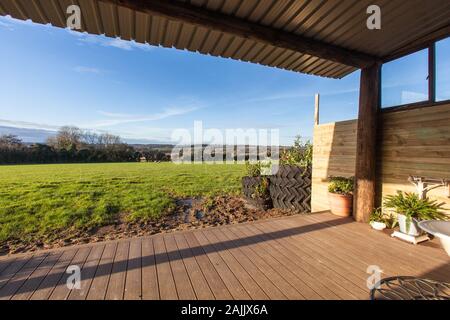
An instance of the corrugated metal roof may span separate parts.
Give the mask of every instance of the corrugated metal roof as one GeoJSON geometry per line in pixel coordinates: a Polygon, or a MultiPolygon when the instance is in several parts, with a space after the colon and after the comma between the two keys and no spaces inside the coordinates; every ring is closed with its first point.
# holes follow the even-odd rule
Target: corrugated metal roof
{"type": "MultiPolygon", "coordinates": [[[[387,56],[409,43],[443,27],[448,26],[450,19],[450,1],[442,0],[295,0],[177,0],[195,6],[233,16],[262,25],[304,36],[330,44],[378,57],[387,56]],[[367,30],[366,25],[366,7],[374,4],[380,5],[382,16],[382,30],[367,30]]],[[[334,78],[340,78],[356,70],[356,68],[298,52],[230,34],[178,21],[172,21],[160,16],[138,12],[99,0],[0,0],[0,14],[24,20],[29,19],[38,23],[48,23],[60,27],[66,27],[66,8],[72,4],[80,5],[82,13],[82,31],[146,43],[189,50],[211,55],[242,60],[299,72],[334,78]]]]}

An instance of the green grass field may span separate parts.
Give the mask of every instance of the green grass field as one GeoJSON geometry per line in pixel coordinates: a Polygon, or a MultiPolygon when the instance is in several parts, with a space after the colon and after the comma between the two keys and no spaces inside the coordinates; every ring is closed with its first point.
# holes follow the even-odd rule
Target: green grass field
{"type": "Polygon", "coordinates": [[[25,241],[56,238],[59,230],[84,230],[108,224],[119,215],[125,215],[130,221],[156,219],[174,208],[175,198],[202,196],[211,196],[221,194],[235,194],[240,192],[240,179],[244,174],[244,164],[226,165],[157,163],[113,163],[111,164],[71,164],[0,166],[0,241],[19,239],[25,241]]]}

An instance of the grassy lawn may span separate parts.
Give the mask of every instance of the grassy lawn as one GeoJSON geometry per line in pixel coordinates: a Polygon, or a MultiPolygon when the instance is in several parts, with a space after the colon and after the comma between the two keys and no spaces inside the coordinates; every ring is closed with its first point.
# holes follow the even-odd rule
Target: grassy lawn
{"type": "Polygon", "coordinates": [[[110,164],[73,164],[0,166],[0,242],[13,239],[20,239],[26,241],[37,239],[57,237],[58,231],[71,229],[83,230],[108,224],[120,214],[132,221],[155,219],[174,208],[174,198],[240,193],[240,179],[244,174],[244,164],[228,165],[155,163],[112,163],[110,164]]]}

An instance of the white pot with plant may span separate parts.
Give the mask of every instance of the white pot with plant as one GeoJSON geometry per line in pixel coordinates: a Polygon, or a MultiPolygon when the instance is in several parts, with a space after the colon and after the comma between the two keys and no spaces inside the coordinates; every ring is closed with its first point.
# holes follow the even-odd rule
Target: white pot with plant
{"type": "Polygon", "coordinates": [[[387,214],[382,211],[382,208],[375,208],[371,214],[370,217],[370,221],[369,223],[373,229],[381,231],[387,228],[391,229],[391,228],[395,227],[396,223],[396,219],[394,218],[392,214],[387,214]]]}
{"type": "Polygon", "coordinates": [[[422,220],[448,220],[448,216],[443,212],[441,210],[443,205],[434,200],[432,201],[427,198],[421,200],[418,195],[413,193],[404,193],[400,191],[395,195],[390,195],[385,198],[384,207],[394,209],[397,214],[398,223],[401,232],[411,236],[419,236],[424,232],[418,227],[418,222],[422,220]]]}
{"type": "Polygon", "coordinates": [[[380,231],[385,229],[386,227],[386,225],[384,221],[383,213],[381,209],[382,208],[377,208],[371,213],[370,218],[370,224],[373,229],[378,230],[380,231]]]}

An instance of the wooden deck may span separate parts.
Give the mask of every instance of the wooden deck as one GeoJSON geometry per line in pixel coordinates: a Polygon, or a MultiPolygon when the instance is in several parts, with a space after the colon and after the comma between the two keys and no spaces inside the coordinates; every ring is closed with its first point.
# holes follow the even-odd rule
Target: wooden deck
{"type": "Polygon", "coordinates": [[[384,271],[383,277],[395,275],[412,275],[450,282],[450,260],[436,242],[415,246],[390,238],[387,234],[371,230],[368,226],[325,213],[306,216],[296,216],[221,227],[159,235],[148,237],[87,245],[0,258],[0,299],[369,299],[366,281],[369,276],[366,272],[369,265],[377,265],[384,271]],[[81,269],[81,289],[69,290],[66,285],[66,270],[69,265],[78,265],[81,269]]]}

